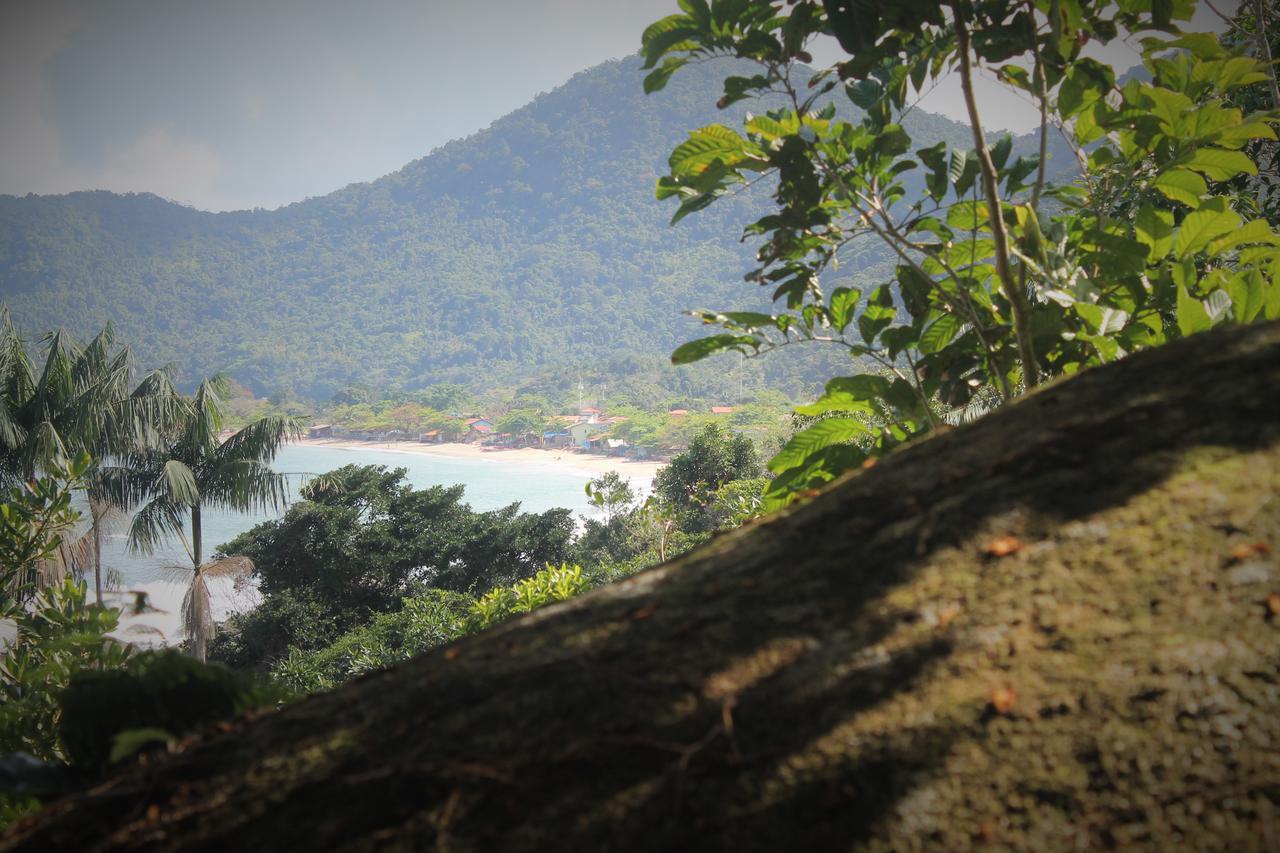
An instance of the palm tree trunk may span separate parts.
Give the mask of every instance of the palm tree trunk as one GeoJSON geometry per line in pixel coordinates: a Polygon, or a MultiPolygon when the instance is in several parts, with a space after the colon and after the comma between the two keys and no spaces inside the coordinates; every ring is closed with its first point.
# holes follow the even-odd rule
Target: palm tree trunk
{"type": "Polygon", "coordinates": [[[191,508],[191,520],[192,526],[191,535],[193,567],[197,573],[202,563],[201,516],[201,511],[198,504],[191,508]]]}
{"type": "Polygon", "coordinates": [[[202,562],[202,536],[200,507],[198,503],[191,509],[191,534],[193,569],[192,583],[184,611],[190,654],[202,663],[206,660],[207,644],[209,638],[207,628],[209,603],[207,586],[201,580],[200,569],[202,562]]]}
{"type": "Polygon", "coordinates": [[[101,567],[102,563],[101,550],[101,508],[97,502],[91,499],[90,504],[92,531],[94,542],[94,572],[96,604],[103,606],[102,579],[101,567]]]}

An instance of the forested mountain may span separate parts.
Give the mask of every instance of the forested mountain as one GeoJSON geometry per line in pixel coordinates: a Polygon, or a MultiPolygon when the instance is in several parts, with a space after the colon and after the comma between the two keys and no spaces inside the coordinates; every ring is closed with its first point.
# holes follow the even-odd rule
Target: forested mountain
{"type": "MultiPolygon", "coordinates": [[[[670,150],[693,128],[714,121],[737,122],[714,109],[724,65],[692,69],[655,96],[643,95],[638,59],[630,58],[593,67],[469,138],[449,143],[391,175],[272,211],[204,213],[149,195],[84,192],[61,196],[0,197],[0,294],[28,336],[62,325],[86,337],[110,319],[147,365],[172,364],[184,384],[221,369],[260,393],[285,389],[320,398],[349,383],[413,387],[440,381],[509,382],[549,373],[619,375],[658,363],[675,345],[697,334],[697,321],[680,313],[693,307],[747,308],[755,296],[741,278],[750,265],[750,246],[737,242],[742,226],[768,195],[765,185],[669,228],[672,207],[653,200],[653,187],[670,150]]],[[[776,383],[832,374],[831,353],[762,361],[776,383]]],[[[937,116],[915,111],[909,129],[919,145],[942,138],[971,145],[967,128],[937,116]]],[[[842,276],[888,265],[880,248],[869,246],[845,259],[842,276]]],[[[724,377],[724,363],[702,367],[705,376],[724,377]]]]}

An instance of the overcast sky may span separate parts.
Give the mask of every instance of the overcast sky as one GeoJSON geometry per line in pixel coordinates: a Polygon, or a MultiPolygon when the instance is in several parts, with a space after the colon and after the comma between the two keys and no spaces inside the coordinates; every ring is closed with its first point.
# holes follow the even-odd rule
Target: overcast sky
{"type": "MultiPolygon", "coordinates": [[[[675,0],[367,0],[357,3],[320,0],[0,0],[0,194],[57,193],[80,189],[145,191],[208,210],[279,206],[392,172],[451,139],[467,136],[594,64],[636,52],[645,25],[675,10],[675,0]]],[[[987,108],[989,126],[1028,130],[1035,116],[1015,101],[1001,100],[987,108]]],[[[957,94],[944,86],[924,106],[961,119],[957,94]]],[[[1135,60],[1121,52],[1112,61],[1125,66],[1135,60]]]]}

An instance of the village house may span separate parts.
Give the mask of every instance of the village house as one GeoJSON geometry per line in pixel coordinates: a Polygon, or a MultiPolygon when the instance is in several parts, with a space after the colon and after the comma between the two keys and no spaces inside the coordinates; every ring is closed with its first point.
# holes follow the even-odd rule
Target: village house
{"type": "Polygon", "coordinates": [[[600,432],[600,424],[582,421],[569,425],[566,429],[570,437],[570,443],[575,446],[584,447],[589,446],[590,437],[600,432]]]}
{"type": "Polygon", "coordinates": [[[467,440],[481,440],[493,433],[493,423],[489,419],[481,417],[468,418],[465,422],[468,428],[467,440]]]}

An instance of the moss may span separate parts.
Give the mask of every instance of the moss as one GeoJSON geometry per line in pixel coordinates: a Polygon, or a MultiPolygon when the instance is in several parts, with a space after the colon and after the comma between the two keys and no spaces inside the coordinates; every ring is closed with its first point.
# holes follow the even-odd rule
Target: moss
{"type": "Polygon", "coordinates": [[[1280,583],[1280,330],[1275,325],[1202,336],[1064,381],[975,425],[943,434],[839,483],[815,501],[716,540],[681,560],[194,743],[81,797],[58,803],[5,839],[10,849],[124,848],[499,849],[963,849],[983,845],[1031,851],[1094,847],[1275,849],[1280,846],[1280,624],[1268,617],[1267,597],[1280,583]],[[1012,536],[1023,546],[1003,558],[986,556],[991,541],[1012,536]],[[1269,543],[1240,573],[1239,545],[1269,543]]]}

